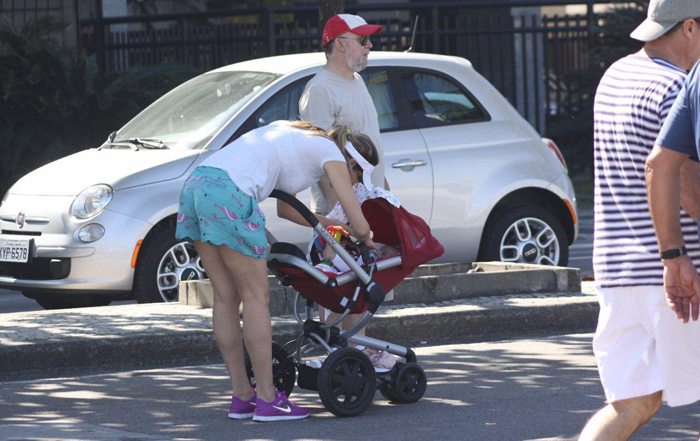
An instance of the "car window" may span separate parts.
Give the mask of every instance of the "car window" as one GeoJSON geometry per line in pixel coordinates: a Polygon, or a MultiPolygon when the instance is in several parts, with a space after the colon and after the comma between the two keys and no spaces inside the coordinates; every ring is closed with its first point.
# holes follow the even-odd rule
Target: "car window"
{"type": "Polygon", "coordinates": [[[378,116],[380,130],[388,130],[397,129],[399,126],[398,114],[397,114],[395,101],[390,87],[388,71],[384,69],[367,69],[360,74],[363,78],[374,103],[378,116]]]}
{"type": "Polygon", "coordinates": [[[294,120],[299,119],[299,101],[308,80],[307,78],[290,85],[283,89],[261,106],[255,116],[257,127],[261,127],[278,120],[294,120]]]}
{"type": "Polygon", "coordinates": [[[481,121],[487,118],[486,112],[476,103],[474,98],[469,95],[451,79],[441,75],[423,71],[402,71],[402,78],[412,109],[417,127],[429,127],[449,124],[481,121]]]}
{"type": "Polygon", "coordinates": [[[115,139],[119,141],[134,138],[151,138],[161,140],[171,149],[187,149],[203,147],[226,121],[269,84],[280,76],[272,73],[234,71],[230,72],[207,73],[197,77],[170,92],[144,110],[122,128],[119,131],[115,139]]]}

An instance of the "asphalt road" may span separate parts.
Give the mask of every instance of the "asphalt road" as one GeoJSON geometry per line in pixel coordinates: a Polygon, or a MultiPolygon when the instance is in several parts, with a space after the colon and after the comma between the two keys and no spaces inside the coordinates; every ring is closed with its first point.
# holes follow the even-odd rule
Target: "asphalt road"
{"type": "MultiPolygon", "coordinates": [[[[572,334],[505,341],[420,347],[416,351],[429,379],[427,393],[421,401],[408,405],[389,404],[378,392],[370,409],[356,418],[336,418],[326,411],[315,392],[296,389],[291,396],[297,403],[311,408],[312,416],[304,421],[261,423],[227,420],[226,413],[231,390],[224,365],[197,366],[117,373],[104,375],[7,383],[0,383],[0,440],[168,440],[177,439],[200,440],[379,440],[476,440],[481,441],[574,440],[587,419],[604,402],[590,346],[592,334],[572,334]]],[[[698,404],[674,409],[664,407],[652,422],[635,435],[632,440],[697,440],[700,411],[698,404]]]]}
{"type": "Polygon", "coordinates": [[[579,213],[580,222],[579,229],[579,235],[577,241],[569,248],[569,262],[567,266],[581,269],[582,277],[592,276],[593,272],[592,261],[593,239],[593,232],[594,222],[592,208],[579,213]]]}
{"type": "MultiPolygon", "coordinates": [[[[0,313],[22,312],[31,311],[39,311],[44,309],[34,301],[25,297],[19,292],[0,289],[0,313]]],[[[116,301],[111,303],[110,305],[136,304],[136,300],[129,300],[127,301],[116,301]]]]}

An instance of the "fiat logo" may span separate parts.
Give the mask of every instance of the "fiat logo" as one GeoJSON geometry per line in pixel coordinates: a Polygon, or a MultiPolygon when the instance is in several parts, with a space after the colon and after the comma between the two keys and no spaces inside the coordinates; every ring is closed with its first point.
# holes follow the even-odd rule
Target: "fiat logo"
{"type": "Polygon", "coordinates": [[[16,222],[20,229],[23,228],[23,227],[25,223],[25,213],[21,212],[17,215],[16,222]]]}

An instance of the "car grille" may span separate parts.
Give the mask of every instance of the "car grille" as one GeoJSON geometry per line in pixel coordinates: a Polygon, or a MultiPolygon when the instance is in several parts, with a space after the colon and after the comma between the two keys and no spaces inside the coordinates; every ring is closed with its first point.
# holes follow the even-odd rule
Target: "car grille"
{"type": "Polygon", "coordinates": [[[50,266],[51,258],[33,258],[29,263],[0,262],[0,277],[9,277],[26,280],[53,280],[62,279],[68,276],[69,271],[61,271],[60,275],[56,270],[52,273],[50,266]]]}

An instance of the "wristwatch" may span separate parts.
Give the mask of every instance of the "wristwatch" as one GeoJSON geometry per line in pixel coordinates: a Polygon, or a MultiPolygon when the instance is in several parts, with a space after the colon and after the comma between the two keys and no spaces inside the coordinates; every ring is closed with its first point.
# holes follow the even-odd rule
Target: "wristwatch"
{"type": "Polygon", "coordinates": [[[687,251],[685,246],[681,246],[681,247],[664,251],[663,251],[659,253],[662,260],[668,260],[676,258],[683,256],[687,254],[687,251]]]}

